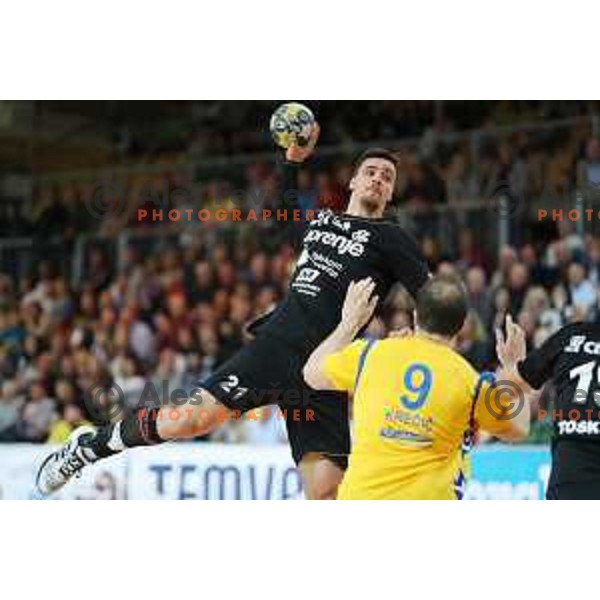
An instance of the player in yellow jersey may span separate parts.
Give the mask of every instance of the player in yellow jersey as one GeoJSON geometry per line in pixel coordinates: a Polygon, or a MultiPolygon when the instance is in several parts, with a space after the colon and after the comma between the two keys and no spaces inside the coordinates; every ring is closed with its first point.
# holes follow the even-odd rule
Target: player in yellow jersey
{"type": "Polygon", "coordinates": [[[508,317],[506,341],[499,330],[497,349],[500,365],[498,373],[478,373],[454,348],[455,339],[463,324],[467,311],[467,297],[461,282],[449,277],[432,277],[417,294],[416,332],[402,337],[392,337],[382,340],[353,340],[372,315],[377,299],[371,296],[374,286],[370,279],[351,284],[346,297],[339,326],[312,354],[304,368],[304,376],[308,384],[315,389],[335,389],[352,392],[354,400],[354,440],[348,468],[338,493],[338,499],[462,499],[468,471],[467,451],[475,431],[480,428],[506,441],[516,441],[528,435],[530,414],[528,391],[518,387],[517,362],[525,357],[524,331],[508,317]]]}

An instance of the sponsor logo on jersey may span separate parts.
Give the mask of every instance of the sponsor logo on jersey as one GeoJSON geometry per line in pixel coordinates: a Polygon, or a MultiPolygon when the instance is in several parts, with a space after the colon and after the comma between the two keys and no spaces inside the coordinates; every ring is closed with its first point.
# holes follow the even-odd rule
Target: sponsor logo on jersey
{"type": "Polygon", "coordinates": [[[423,430],[429,434],[432,430],[434,422],[432,417],[425,418],[420,415],[400,409],[397,409],[386,407],[384,411],[384,420],[389,423],[400,426],[407,426],[417,428],[423,430]]]}
{"type": "Polygon", "coordinates": [[[563,420],[557,423],[559,435],[569,435],[573,434],[584,435],[600,435],[600,421],[585,421],[563,420]]]}
{"type": "MultiPolygon", "coordinates": [[[[311,253],[306,249],[304,249],[301,254],[297,262],[296,267],[299,268],[309,263],[317,270],[327,273],[332,278],[337,279],[339,275],[343,270],[343,265],[335,260],[331,259],[316,251],[311,253]]],[[[307,270],[303,268],[299,270],[295,280],[296,282],[301,281],[299,278],[299,274],[307,270]]],[[[309,272],[312,269],[308,269],[309,272]]]]}
{"type": "Polygon", "coordinates": [[[296,283],[307,282],[305,283],[310,283],[314,282],[319,275],[320,274],[318,270],[310,268],[302,268],[299,272],[295,280],[296,283]]]}
{"type": "Polygon", "coordinates": [[[324,211],[319,213],[316,219],[310,222],[310,229],[305,236],[304,240],[304,244],[315,242],[334,248],[339,255],[343,255],[348,254],[355,257],[361,257],[365,250],[365,244],[369,241],[371,234],[368,230],[362,229],[351,232],[351,222],[339,217],[328,211],[324,211]],[[318,226],[330,225],[344,233],[339,233],[319,230],[318,226]]]}
{"type": "Polygon", "coordinates": [[[583,353],[595,355],[600,355],[600,342],[592,341],[587,341],[587,337],[584,335],[576,335],[570,337],[568,344],[565,348],[564,351],[568,353],[583,353]]]}
{"type": "Polygon", "coordinates": [[[350,221],[344,219],[337,216],[330,210],[323,210],[318,213],[316,218],[310,222],[310,226],[315,225],[331,225],[340,230],[345,231],[350,231],[351,227],[350,221]]]}
{"type": "Polygon", "coordinates": [[[334,248],[339,255],[343,255],[348,254],[354,257],[361,257],[365,250],[365,243],[369,240],[370,232],[362,230],[353,233],[358,235],[357,239],[349,238],[344,235],[315,229],[308,232],[304,239],[305,244],[315,242],[334,248]]]}
{"type": "Polygon", "coordinates": [[[360,243],[367,243],[370,237],[370,233],[366,230],[359,230],[357,231],[352,232],[352,240],[353,240],[360,243]]]}
{"type": "Polygon", "coordinates": [[[411,413],[403,410],[390,407],[385,407],[384,412],[384,422],[383,426],[380,430],[380,436],[384,438],[399,440],[406,442],[429,445],[432,443],[432,430],[434,423],[433,417],[424,418],[418,414],[411,413]]]}
{"type": "Polygon", "coordinates": [[[427,446],[432,445],[433,441],[432,438],[413,432],[395,429],[387,427],[383,427],[380,431],[380,436],[387,439],[392,439],[404,442],[409,442],[412,444],[426,445],[427,446]]]}
{"type": "Polygon", "coordinates": [[[307,262],[311,260],[311,258],[310,254],[307,249],[303,249],[300,255],[297,260],[296,265],[296,267],[299,267],[307,263],[307,262]]]}

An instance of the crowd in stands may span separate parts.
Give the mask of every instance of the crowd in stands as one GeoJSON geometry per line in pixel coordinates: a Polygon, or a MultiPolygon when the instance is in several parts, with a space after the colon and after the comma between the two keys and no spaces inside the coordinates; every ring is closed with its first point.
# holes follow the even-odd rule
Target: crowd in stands
{"type": "MultiPolygon", "coordinates": [[[[499,188],[508,186],[516,198],[557,204],[592,183],[600,183],[600,143],[594,135],[594,126],[589,119],[574,125],[547,127],[539,118],[551,116],[589,115],[590,107],[583,103],[456,103],[445,103],[443,113],[437,114],[433,102],[399,102],[331,104],[319,103],[319,117],[323,123],[321,145],[365,142],[376,139],[381,143],[388,141],[400,156],[396,199],[398,204],[417,214],[425,212],[435,205],[452,206],[465,200],[492,200],[499,188]],[[503,131],[497,127],[521,120],[538,123],[536,127],[503,131]],[[465,136],[459,132],[466,126],[478,127],[477,132],[465,136]],[[407,136],[414,142],[395,148],[392,140],[400,141],[407,136]]],[[[265,127],[241,134],[241,123],[262,123],[258,116],[267,109],[259,103],[216,103],[215,112],[208,111],[191,136],[221,137],[216,123],[225,124],[244,139],[261,138],[263,146],[223,144],[203,154],[186,145],[182,150],[188,163],[169,162],[145,163],[148,169],[134,170],[127,175],[105,170],[94,176],[83,174],[46,179],[35,185],[30,203],[0,197],[0,238],[36,236],[36,240],[59,235],[71,240],[76,234],[88,232],[109,236],[116,235],[126,227],[145,227],[157,225],[148,219],[142,222],[137,218],[139,208],[238,207],[245,210],[278,204],[278,167],[270,158],[255,159],[227,166],[203,165],[202,159],[243,151],[274,150],[265,127]]],[[[346,185],[352,171],[353,152],[317,155],[313,161],[318,177],[307,171],[301,174],[299,190],[304,208],[328,206],[339,208],[344,204],[346,185]]]]}
{"type": "MultiPolygon", "coordinates": [[[[588,101],[497,101],[481,102],[459,101],[442,102],[428,101],[384,101],[372,102],[350,101],[346,102],[302,100],[325,126],[321,140],[322,145],[335,145],[375,140],[392,141],[417,138],[430,129],[438,133],[453,134],[460,131],[519,123],[540,123],[545,121],[589,114],[597,108],[597,103],[588,101]]],[[[125,114],[119,115],[120,106],[116,104],[113,119],[114,138],[118,156],[124,160],[139,159],[146,161],[180,154],[209,158],[272,151],[272,145],[267,126],[270,115],[281,102],[276,101],[246,102],[203,101],[171,104],[167,103],[142,103],[128,107],[137,113],[138,119],[126,118],[125,114]]],[[[128,106],[123,104],[122,110],[127,112],[128,106]]]]}
{"type": "MultiPolygon", "coordinates": [[[[277,207],[281,201],[277,170],[266,162],[247,164],[241,179],[198,179],[194,173],[169,171],[149,176],[133,176],[127,181],[123,198],[112,188],[91,204],[83,196],[93,192],[76,182],[42,189],[29,217],[19,214],[1,220],[2,234],[32,236],[32,247],[43,248],[43,241],[57,235],[65,244],[61,260],[38,260],[25,275],[0,262],[0,441],[62,442],[79,423],[118,417],[97,408],[108,401],[105,393],[94,399],[95,385],[114,383],[123,393],[123,404],[133,407],[145,393],[161,398],[177,389],[189,390],[246,341],[245,324],[283,298],[296,256],[294,245],[303,223],[262,223],[232,231],[218,223],[203,223],[182,233],[176,225],[177,236],[172,243],[129,245],[117,261],[101,243],[89,247],[81,273],[74,279],[69,254],[76,236],[85,231],[113,238],[126,228],[171,232],[173,224],[137,221],[137,209],[168,197],[166,208],[242,206],[254,198],[252,208],[277,207]]],[[[441,134],[431,125],[417,147],[401,156],[396,204],[410,213],[415,233],[433,272],[459,274],[466,282],[472,307],[459,340],[460,351],[479,369],[495,368],[494,330],[509,312],[524,327],[529,348],[535,348],[564,324],[577,319],[600,320],[600,240],[566,220],[549,224],[545,231],[529,227],[524,219],[514,228],[522,233],[500,249],[490,247],[480,225],[458,217],[462,200],[491,197],[499,183],[505,181],[518,199],[547,198],[553,193],[560,201],[586,181],[600,181],[600,144],[587,126],[570,130],[514,134],[502,139],[480,134],[474,150],[473,141],[441,134]],[[453,244],[445,245],[425,217],[436,204],[454,205],[453,244]]],[[[317,162],[317,169],[300,171],[298,201],[303,208],[344,209],[351,162],[317,162]]],[[[274,419],[233,421],[209,438],[233,442],[274,443],[283,440],[283,424],[274,419]]],[[[369,333],[379,337],[410,322],[411,300],[401,288],[391,294],[369,333]]],[[[531,441],[547,439],[547,423],[534,423],[531,441]]],[[[552,402],[551,389],[540,401],[552,402]]]]}
{"type": "MultiPolygon", "coordinates": [[[[258,233],[231,244],[220,241],[208,248],[198,245],[183,249],[175,247],[148,255],[129,250],[126,263],[119,272],[99,249],[93,251],[87,276],[75,290],[56,265],[41,261],[35,274],[17,281],[5,274],[0,279],[0,439],[7,441],[62,441],[76,424],[100,418],[97,408],[89,398],[98,382],[112,381],[122,390],[125,403],[133,407],[145,392],[163,399],[165,381],[170,395],[176,389],[188,390],[245,342],[245,323],[264,312],[282,297],[295,259],[294,249],[287,243],[274,250],[263,247],[258,233]]],[[[482,249],[472,231],[464,236],[470,240],[460,255],[429,259],[432,272],[461,274],[468,287],[472,308],[459,340],[459,349],[478,368],[494,368],[494,330],[510,312],[526,331],[528,347],[533,348],[564,324],[576,319],[600,319],[598,285],[600,274],[600,242],[590,235],[582,238],[562,225],[555,240],[544,246],[529,242],[519,247],[502,247],[497,262],[482,249]]],[[[278,423],[234,422],[215,435],[216,439],[275,442],[283,435],[278,423]]],[[[389,297],[380,319],[371,328],[372,335],[383,335],[410,322],[411,300],[402,289],[389,297]]]]}

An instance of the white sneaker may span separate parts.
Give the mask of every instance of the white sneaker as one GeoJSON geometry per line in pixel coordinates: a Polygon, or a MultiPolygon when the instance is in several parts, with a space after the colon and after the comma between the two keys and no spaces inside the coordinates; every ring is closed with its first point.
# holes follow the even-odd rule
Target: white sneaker
{"type": "Polygon", "coordinates": [[[87,426],[82,426],[73,431],[68,440],[61,449],[50,454],[41,465],[36,476],[36,486],[39,492],[45,496],[55,492],[62,488],[73,476],[80,476],[82,469],[87,465],[97,461],[91,452],[80,444],[80,438],[84,436],[93,435],[96,430],[87,426]]]}

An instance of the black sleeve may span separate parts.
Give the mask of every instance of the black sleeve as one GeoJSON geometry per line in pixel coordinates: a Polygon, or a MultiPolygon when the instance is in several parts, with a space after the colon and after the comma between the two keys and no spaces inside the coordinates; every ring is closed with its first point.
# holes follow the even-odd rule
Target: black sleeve
{"type": "Polygon", "coordinates": [[[258,332],[261,327],[266,324],[273,315],[276,309],[274,308],[262,314],[245,324],[244,327],[245,332],[251,336],[255,336],[258,332]]]}
{"type": "Polygon", "coordinates": [[[281,197],[282,207],[287,210],[292,210],[298,207],[297,196],[298,198],[298,172],[303,163],[288,162],[286,159],[281,164],[279,169],[281,176],[281,188],[280,193],[281,197]]]}
{"type": "Polygon", "coordinates": [[[415,239],[400,227],[392,225],[385,244],[386,259],[393,279],[402,284],[413,297],[427,280],[430,275],[427,263],[415,239]]]}
{"type": "Polygon", "coordinates": [[[560,354],[568,338],[574,330],[568,325],[557,332],[549,338],[537,349],[529,353],[524,360],[518,363],[518,371],[521,376],[532,388],[537,389],[541,388],[546,381],[551,378],[556,361],[560,354]]]}
{"type": "Polygon", "coordinates": [[[298,172],[304,163],[295,163],[284,160],[280,165],[279,170],[281,178],[281,186],[279,194],[280,198],[279,200],[280,204],[277,208],[287,211],[288,218],[282,222],[282,227],[288,241],[296,251],[299,251],[302,245],[302,238],[305,227],[301,226],[293,220],[292,211],[299,209],[298,194],[298,172]]]}

